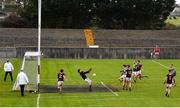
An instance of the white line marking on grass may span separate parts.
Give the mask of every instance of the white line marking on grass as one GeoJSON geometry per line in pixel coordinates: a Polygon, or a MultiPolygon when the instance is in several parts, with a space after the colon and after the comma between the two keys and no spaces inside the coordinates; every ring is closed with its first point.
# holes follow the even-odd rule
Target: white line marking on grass
{"type": "Polygon", "coordinates": [[[40,93],[39,92],[37,99],[36,107],[39,108],[40,97],[40,93]]]}
{"type": "Polygon", "coordinates": [[[168,69],[168,67],[154,60],[151,60],[155,63],[158,64],[167,69],[168,69]]]}
{"type": "MultiPolygon", "coordinates": [[[[57,99],[58,98],[63,98],[61,97],[66,98],[73,98],[71,99],[76,98],[74,99],[79,98],[83,96],[70,96],[62,95],[64,96],[60,95],[58,96],[50,96],[44,97],[46,96],[42,97],[41,95],[41,99],[44,98],[42,99],[46,98],[50,98],[53,99],[53,98],[57,99]]],[[[112,97],[112,95],[104,95],[104,93],[101,97],[101,95],[90,95],[84,96],[87,98],[92,98],[93,96],[93,100],[95,96],[96,98],[99,97],[97,98],[102,97],[112,97]]],[[[85,99],[86,98],[84,98],[84,99],[85,99]]]]}
{"type": "Polygon", "coordinates": [[[101,84],[106,88],[113,94],[116,96],[120,96],[116,93],[106,85],[101,81],[101,84]]]}
{"type": "Polygon", "coordinates": [[[169,69],[169,67],[162,64],[154,60],[151,60],[155,63],[158,64],[167,69],[169,69]]]}

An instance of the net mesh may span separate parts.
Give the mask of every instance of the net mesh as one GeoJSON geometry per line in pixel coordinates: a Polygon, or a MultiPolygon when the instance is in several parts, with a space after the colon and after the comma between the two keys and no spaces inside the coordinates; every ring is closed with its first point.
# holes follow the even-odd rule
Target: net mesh
{"type": "MultiPolygon", "coordinates": [[[[29,80],[29,82],[25,89],[26,90],[37,90],[37,83],[38,81],[37,82],[38,78],[37,80],[38,74],[38,55],[34,55],[33,53],[31,54],[30,52],[27,56],[27,53],[26,53],[23,60],[21,68],[26,74],[29,80]]],[[[13,90],[19,90],[19,85],[17,83],[17,81],[16,81],[13,87],[13,90]]]]}

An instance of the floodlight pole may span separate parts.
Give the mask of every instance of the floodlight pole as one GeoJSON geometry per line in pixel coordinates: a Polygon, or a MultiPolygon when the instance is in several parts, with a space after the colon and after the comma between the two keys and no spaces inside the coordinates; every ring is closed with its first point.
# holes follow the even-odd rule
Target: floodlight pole
{"type": "Polygon", "coordinates": [[[38,92],[40,92],[40,88],[39,90],[40,86],[40,64],[41,52],[40,48],[41,42],[41,0],[38,0],[38,54],[39,52],[38,61],[38,70],[37,81],[38,87],[37,88],[38,92]]]}

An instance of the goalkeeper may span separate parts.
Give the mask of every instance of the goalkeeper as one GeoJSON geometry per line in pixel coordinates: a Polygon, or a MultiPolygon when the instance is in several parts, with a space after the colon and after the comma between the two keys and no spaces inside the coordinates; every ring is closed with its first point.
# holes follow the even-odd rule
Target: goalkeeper
{"type": "Polygon", "coordinates": [[[78,72],[80,75],[84,80],[85,81],[88,83],[89,87],[89,91],[92,91],[92,82],[86,75],[86,74],[91,72],[92,68],[91,68],[87,71],[81,71],[81,69],[78,69],[78,72]]]}

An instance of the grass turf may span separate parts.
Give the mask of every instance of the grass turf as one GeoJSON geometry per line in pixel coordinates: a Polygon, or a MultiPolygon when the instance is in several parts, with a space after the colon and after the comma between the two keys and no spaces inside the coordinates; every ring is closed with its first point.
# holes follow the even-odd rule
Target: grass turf
{"type": "Polygon", "coordinates": [[[166,23],[169,24],[171,24],[177,27],[180,26],[180,17],[175,18],[177,19],[168,19],[164,22],[166,23]]]}
{"type": "MultiPolygon", "coordinates": [[[[60,94],[56,93],[40,93],[39,106],[44,107],[59,107],[63,106],[68,107],[77,107],[81,106],[86,107],[105,107],[103,106],[110,107],[114,106],[119,107],[130,106],[128,107],[138,106],[164,107],[168,106],[169,107],[179,107],[180,95],[179,93],[180,89],[180,84],[179,86],[180,79],[179,75],[180,69],[178,66],[180,61],[176,60],[155,60],[158,62],[166,66],[172,63],[176,66],[177,74],[176,78],[177,86],[172,88],[172,92],[170,98],[164,97],[165,91],[165,86],[163,83],[167,70],[166,68],[156,63],[151,60],[141,60],[143,67],[143,74],[150,76],[147,80],[146,78],[137,81],[137,83],[133,84],[133,88],[131,92],[127,91],[121,91],[116,93],[120,96],[116,96],[110,92],[103,92],[81,93],[64,93],[60,94]]],[[[57,84],[56,79],[56,75],[60,68],[64,68],[66,74],[67,80],[65,81],[65,85],[84,85],[86,84],[78,74],[76,69],[80,68],[86,70],[91,67],[93,68],[92,72],[88,76],[93,80],[93,84],[100,84],[100,80],[106,84],[109,84],[114,86],[121,87],[121,83],[117,80],[119,76],[119,71],[121,68],[122,64],[132,64],[134,60],[128,60],[108,59],[102,60],[92,59],[88,60],[60,59],[43,59],[41,62],[41,84],[55,85],[57,84]],[[98,74],[96,77],[92,77],[92,73],[94,73],[98,74]]],[[[26,92],[25,97],[21,97],[19,92],[15,92],[11,91],[12,86],[14,82],[11,82],[9,76],[6,82],[3,81],[4,73],[5,72],[1,71],[0,76],[0,107],[9,106],[14,106],[18,107],[21,106],[25,107],[26,106],[30,106],[34,107],[37,106],[37,101],[38,93],[31,94],[26,92]]],[[[20,59],[13,59],[12,62],[14,64],[15,70],[13,73],[14,78],[15,78],[20,67],[21,61],[20,59]]]]}

